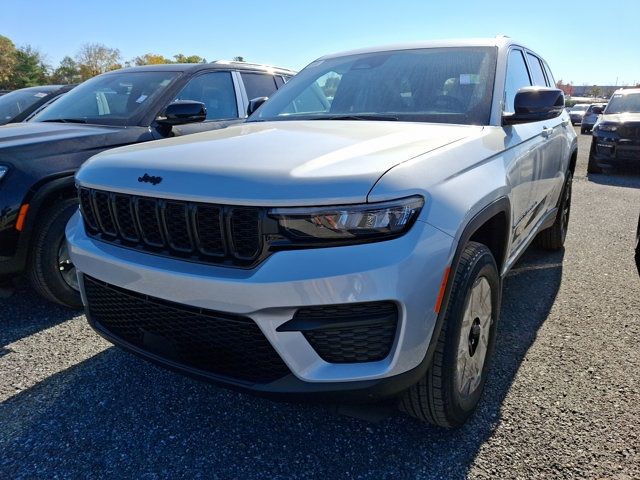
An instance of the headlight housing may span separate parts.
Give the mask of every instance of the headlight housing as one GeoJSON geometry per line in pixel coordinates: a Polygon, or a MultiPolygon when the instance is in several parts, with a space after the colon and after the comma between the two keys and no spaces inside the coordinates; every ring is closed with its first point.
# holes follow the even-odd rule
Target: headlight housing
{"type": "Polygon", "coordinates": [[[609,124],[599,123],[598,125],[597,123],[597,128],[602,131],[613,132],[614,132],[618,129],[618,125],[614,124],[609,124]]]}
{"type": "Polygon", "coordinates": [[[0,165],[0,180],[5,176],[9,169],[9,167],[2,165],[0,165]]]}
{"type": "Polygon", "coordinates": [[[376,203],[322,207],[300,208],[281,208],[271,209],[268,215],[277,221],[280,233],[294,244],[316,244],[329,243],[333,244],[348,243],[359,243],[369,241],[376,241],[401,235],[410,229],[415,222],[424,204],[424,199],[420,196],[413,196],[391,201],[376,203]]]}

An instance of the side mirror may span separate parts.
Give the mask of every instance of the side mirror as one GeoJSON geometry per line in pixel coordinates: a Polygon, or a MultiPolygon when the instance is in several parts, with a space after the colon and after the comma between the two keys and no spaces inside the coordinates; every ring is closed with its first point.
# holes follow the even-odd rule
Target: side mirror
{"type": "Polygon", "coordinates": [[[599,115],[603,114],[604,110],[604,108],[599,106],[594,106],[592,109],[592,113],[598,115],[599,115]]]}
{"type": "Polygon", "coordinates": [[[267,101],[269,97],[258,97],[249,101],[249,104],[247,110],[247,115],[249,116],[255,112],[259,107],[267,101]]]}
{"type": "Polygon", "coordinates": [[[204,121],[206,118],[206,108],[203,103],[189,100],[185,100],[183,101],[177,101],[168,105],[164,113],[164,116],[157,119],[157,122],[163,125],[170,126],[179,125],[204,121]]]}
{"type": "Polygon", "coordinates": [[[551,119],[561,115],[564,108],[564,95],[562,91],[558,89],[545,87],[526,87],[519,90],[516,94],[514,102],[515,113],[503,115],[502,121],[503,125],[509,125],[541,121],[551,119]]]}

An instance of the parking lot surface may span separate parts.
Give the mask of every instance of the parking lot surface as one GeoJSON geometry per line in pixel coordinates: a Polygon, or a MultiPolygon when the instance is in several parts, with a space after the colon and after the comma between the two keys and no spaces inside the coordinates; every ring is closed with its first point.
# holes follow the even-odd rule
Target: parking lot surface
{"type": "Polygon", "coordinates": [[[581,135],[568,238],[563,252],[550,254],[532,247],[506,279],[496,354],[483,400],[476,415],[461,430],[445,431],[421,424],[387,406],[350,407],[280,403],[229,391],[168,372],[112,347],[89,328],[81,312],[70,312],[39,299],[21,279],[0,289],[0,478],[373,478],[640,478],[640,281],[633,260],[634,239],[640,208],[640,174],[632,172],[586,176],[586,161],[590,137],[581,135]]]}

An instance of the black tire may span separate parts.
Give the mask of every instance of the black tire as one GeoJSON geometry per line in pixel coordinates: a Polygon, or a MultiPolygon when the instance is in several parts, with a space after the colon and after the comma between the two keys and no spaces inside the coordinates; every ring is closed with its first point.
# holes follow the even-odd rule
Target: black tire
{"type": "Polygon", "coordinates": [[[571,204],[572,182],[573,176],[570,170],[568,171],[558,207],[558,211],[553,225],[539,233],[536,238],[536,245],[547,250],[555,251],[560,249],[564,246],[570,214],[571,204]]]}
{"type": "Polygon", "coordinates": [[[587,130],[585,128],[581,128],[581,134],[585,134],[587,130]]]}
{"type": "Polygon", "coordinates": [[[65,240],[65,226],[78,207],[76,199],[65,199],[40,214],[42,221],[36,228],[34,233],[29,268],[29,274],[32,286],[40,295],[49,300],[73,309],[80,309],[82,305],[80,293],[69,285],[64,279],[60,271],[59,260],[60,247],[65,240]]]}
{"type": "Polygon", "coordinates": [[[602,167],[599,166],[595,158],[595,139],[591,145],[588,159],[587,172],[590,173],[602,173],[602,167]]]}
{"type": "Polygon", "coordinates": [[[464,248],[457,267],[443,324],[439,334],[432,362],[424,377],[402,394],[399,406],[401,410],[418,419],[441,427],[452,428],[461,426],[474,411],[481,397],[494,350],[500,304],[500,291],[501,285],[495,260],[491,252],[485,245],[470,241],[464,248]],[[462,332],[464,314],[471,297],[470,292],[477,281],[481,281],[484,276],[491,288],[491,316],[488,331],[488,341],[479,383],[468,396],[464,396],[459,392],[456,382],[459,343],[465,334],[470,342],[470,332],[462,332]]]}

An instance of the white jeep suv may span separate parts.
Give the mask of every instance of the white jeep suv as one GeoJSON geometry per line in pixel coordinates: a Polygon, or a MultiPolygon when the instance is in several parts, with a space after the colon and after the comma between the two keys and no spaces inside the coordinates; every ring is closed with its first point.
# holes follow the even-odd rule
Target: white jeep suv
{"type": "MultiPolygon", "coordinates": [[[[67,238],[90,324],[111,342],[165,366],[229,386],[261,393],[368,400],[396,396],[402,409],[418,418],[449,427],[463,424],[481,397],[496,337],[503,277],[534,238],[545,248],[562,249],[569,216],[571,184],[577,149],[576,136],[547,64],[535,53],[503,36],[492,40],[437,42],[369,49],[323,57],[310,64],[254,112],[246,123],[221,130],[115,149],[92,157],[76,175],[82,210],[68,223],[67,238]]],[[[254,110],[265,98],[251,101],[254,110]]]]}

